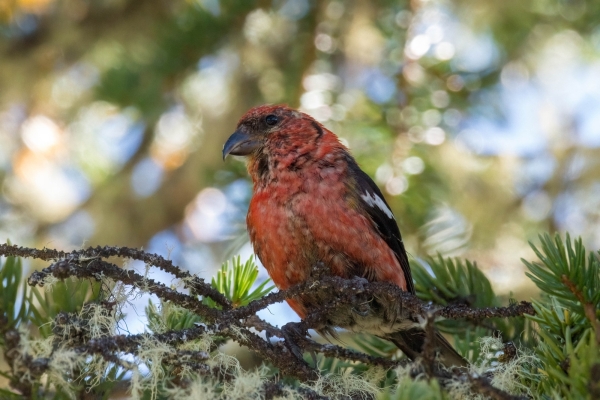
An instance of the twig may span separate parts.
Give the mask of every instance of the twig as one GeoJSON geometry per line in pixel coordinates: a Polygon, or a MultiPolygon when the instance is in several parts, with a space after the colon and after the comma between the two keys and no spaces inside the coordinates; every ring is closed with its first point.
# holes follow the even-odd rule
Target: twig
{"type": "Polygon", "coordinates": [[[225,309],[231,308],[231,304],[225,296],[205,283],[203,279],[193,276],[188,272],[176,266],[170,261],[157,254],[147,253],[141,250],[125,247],[109,246],[99,247],[88,247],[87,249],[75,250],[68,252],[45,248],[40,250],[33,248],[21,247],[4,243],[0,245],[0,254],[7,256],[16,256],[26,258],[33,258],[46,261],[63,259],[75,262],[85,261],[85,259],[117,257],[126,258],[142,261],[147,264],[153,265],[166,272],[170,273],[176,277],[183,280],[193,290],[199,295],[208,296],[225,309]]]}
{"type": "Polygon", "coordinates": [[[528,398],[524,396],[515,396],[508,393],[491,385],[490,381],[486,378],[473,374],[466,375],[468,380],[471,384],[471,389],[480,394],[488,397],[494,400],[528,400],[528,398]]]}
{"type": "Polygon", "coordinates": [[[258,353],[279,368],[283,375],[294,377],[302,381],[311,381],[318,379],[318,372],[314,369],[309,367],[304,361],[294,357],[282,343],[277,343],[274,345],[269,344],[257,335],[249,330],[240,326],[230,326],[218,332],[226,335],[242,345],[243,345],[258,353]]]}
{"type": "Polygon", "coordinates": [[[450,319],[464,319],[477,321],[492,318],[506,318],[523,316],[524,314],[535,315],[535,310],[530,302],[522,301],[520,303],[511,305],[506,307],[489,307],[477,309],[466,307],[462,305],[453,305],[444,307],[435,312],[436,316],[439,316],[450,319]]]}
{"type": "Polygon", "coordinates": [[[28,280],[29,285],[34,286],[43,286],[47,276],[51,275],[61,280],[71,277],[84,278],[92,278],[100,281],[107,278],[133,286],[143,291],[154,294],[163,300],[172,302],[186,308],[199,314],[210,320],[218,318],[221,312],[205,305],[196,298],[179,292],[170,288],[165,285],[154,280],[143,276],[133,271],[122,269],[115,265],[99,259],[93,259],[89,260],[61,260],[40,271],[34,271],[28,280]]]}
{"type": "Polygon", "coordinates": [[[577,287],[564,273],[561,277],[562,281],[575,296],[583,307],[584,313],[586,317],[590,322],[594,330],[597,344],[600,344],[600,322],[596,316],[596,306],[592,303],[585,301],[583,294],[577,287]]]}
{"type": "MultiPolygon", "coordinates": [[[[332,344],[320,344],[307,338],[303,338],[303,342],[305,349],[331,357],[380,366],[384,368],[393,368],[398,366],[402,363],[399,361],[393,361],[387,358],[381,357],[376,357],[332,344]]],[[[256,316],[252,316],[242,323],[243,326],[250,327],[267,332],[269,336],[273,336],[283,338],[284,336],[280,329],[264,321],[256,316]]]]}
{"type": "Polygon", "coordinates": [[[428,376],[433,377],[436,369],[435,360],[436,355],[435,340],[435,336],[434,319],[433,314],[428,314],[425,327],[425,340],[423,344],[423,349],[422,353],[423,365],[428,376]]]}

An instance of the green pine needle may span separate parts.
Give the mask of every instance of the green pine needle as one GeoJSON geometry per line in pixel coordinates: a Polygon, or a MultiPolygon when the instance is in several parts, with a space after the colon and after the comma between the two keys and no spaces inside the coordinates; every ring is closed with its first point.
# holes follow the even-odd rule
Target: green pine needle
{"type": "Polygon", "coordinates": [[[488,279],[478,267],[476,263],[466,260],[448,258],[438,257],[425,260],[420,259],[410,265],[416,284],[416,293],[421,299],[443,305],[457,302],[466,303],[474,307],[485,307],[498,305],[496,297],[488,279]]]}
{"type": "Polygon", "coordinates": [[[529,243],[541,262],[531,262],[522,260],[529,270],[526,275],[545,293],[559,298],[564,305],[585,315],[584,305],[590,304],[597,309],[600,303],[600,262],[596,253],[587,253],[580,237],[573,242],[567,233],[564,243],[559,234],[554,236],[554,241],[548,233],[540,237],[541,245],[539,249],[534,245],[529,243]]]}
{"type": "MultiPolygon", "coordinates": [[[[216,276],[211,279],[211,286],[227,297],[231,302],[234,307],[244,306],[253,301],[261,298],[273,290],[274,286],[266,286],[270,283],[270,279],[265,280],[253,290],[251,290],[258,276],[258,268],[255,263],[252,256],[244,263],[242,263],[239,255],[230,261],[223,263],[216,276]]],[[[211,299],[206,298],[204,303],[213,307],[218,306],[211,299]]]]}
{"type": "Polygon", "coordinates": [[[32,311],[30,305],[31,291],[22,279],[23,268],[21,259],[14,257],[6,257],[3,263],[0,261],[0,316],[6,323],[6,329],[13,329],[23,323],[27,323],[32,311]]]}
{"type": "Polygon", "coordinates": [[[537,315],[526,315],[527,319],[537,324],[538,343],[534,350],[541,363],[539,371],[546,378],[539,382],[539,392],[548,394],[555,398],[589,398],[590,390],[600,390],[589,385],[592,381],[591,370],[600,364],[600,322],[597,317],[600,312],[600,264],[597,253],[587,253],[580,237],[573,242],[567,233],[564,241],[557,233],[554,238],[547,234],[540,236],[541,247],[530,244],[540,262],[523,261],[529,270],[527,274],[542,292],[542,299],[532,303],[537,315]]]}

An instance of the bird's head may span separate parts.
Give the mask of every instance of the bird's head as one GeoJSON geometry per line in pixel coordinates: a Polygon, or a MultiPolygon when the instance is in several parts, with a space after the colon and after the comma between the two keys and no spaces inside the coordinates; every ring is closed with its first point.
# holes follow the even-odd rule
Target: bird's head
{"type": "Polygon", "coordinates": [[[223,158],[229,154],[240,156],[259,157],[263,152],[267,152],[272,148],[285,148],[292,151],[294,143],[301,144],[301,139],[316,139],[319,132],[315,129],[322,130],[321,126],[309,116],[283,105],[263,105],[251,109],[239,120],[236,131],[229,138],[223,148],[223,158]]]}
{"type": "Polygon", "coordinates": [[[308,160],[316,160],[325,156],[334,149],[344,149],[337,137],[308,115],[282,105],[264,105],[250,109],[240,120],[235,131],[226,142],[223,148],[223,159],[229,154],[250,157],[249,171],[263,172],[277,168],[286,168],[292,165],[299,168],[308,160]]]}

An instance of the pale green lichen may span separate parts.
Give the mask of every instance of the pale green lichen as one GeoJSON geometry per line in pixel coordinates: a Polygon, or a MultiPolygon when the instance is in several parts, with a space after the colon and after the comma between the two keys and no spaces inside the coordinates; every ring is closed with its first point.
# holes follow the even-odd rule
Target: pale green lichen
{"type": "MultiPolygon", "coordinates": [[[[518,355],[507,362],[499,362],[497,359],[501,353],[504,345],[500,338],[488,337],[479,339],[481,352],[477,361],[470,365],[468,373],[474,376],[489,376],[491,385],[510,394],[530,396],[532,395],[530,388],[522,383],[523,371],[527,370],[526,366],[535,363],[535,356],[518,351],[518,355]]],[[[482,400],[486,398],[481,395],[473,393],[469,384],[458,380],[453,380],[448,386],[448,391],[452,399],[478,400],[482,400]]]]}
{"type": "Polygon", "coordinates": [[[156,399],[158,395],[159,384],[165,376],[165,371],[162,362],[167,357],[172,357],[176,355],[176,349],[168,344],[159,341],[151,335],[145,335],[140,342],[138,348],[138,352],[136,356],[136,363],[138,366],[134,372],[136,376],[136,387],[135,392],[141,394],[141,390],[150,390],[152,400],[156,399]],[[141,377],[139,371],[139,364],[145,364],[149,371],[145,377],[141,377]]]}
{"type": "Polygon", "coordinates": [[[96,303],[89,303],[84,306],[79,314],[80,318],[88,321],[87,328],[87,333],[90,338],[98,338],[110,335],[115,331],[117,323],[117,315],[116,308],[108,309],[103,305],[96,303]]]}
{"type": "Polygon", "coordinates": [[[235,374],[236,378],[228,382],[223,385],[222,398],[235,400],[252,399],[257,399],[261,398],[261,388],[268,372],[264,367],[256,369],[252,371],[244,371],[238,363],[235,374]]]}
{"type": "Polygon", "coordinates": [[[55,285],[61,281],[53,275],[49,274],[45,276],[40,284],[40,286],[44,287],[45,292],[51,293],[53,290],[55,285]]]}
{"type": "Polygon", "coordinates": [[[170,399],[177,400],[213,399],[219,399],[219,394],[216,388],[216,384],[210,379],[200,378],[195,380],[194,380],[185,388],[179,387],[171,389],[166,389],[165,392],[170,399]]]}
{"type": "MultiPolygon", "coordinates": [[[[516,357],[507,362],[501,362],[497,360],[504,346],[500,338],[487,337],[479,339],[481,351],[478,360],[470,365],[468,370],[463,374],[468,374],[473,377],[479,377],[484,376],[489,377],[491,385],[510,394],[532,396],[531,389],[521,382],[526,378],[524,371],[531,370],[531,366],[536,363],[536,358],[532,355],[519,351],[516,357]]],[[[416,377],[411,377],[411,372],[415,370],[415,364],[397,367],[394,371],[398,381],[396,387],[389,389],[383,398],[404,399],[409,399],[415,396],[422,398],[429,398],[434,399],[449,398],[455,400],[483,400],[485,397],[473,391],[466,375],[460,376],[444,381],[444,387],[447,395],[442,394],[438,385],[432,381],[428,381],[424,373],[416,377]]]]}
{"type": "Polygon", "coordinates": [[[48,371],[47,370],[48,380],[55,386],[60,388],[73,399],[75,399],[75,391],[73,385],[77,379],[76,371],[82,368],[94,368],[93,362],[88,363],[85,356],[79,354],[72,350],[63,348],[53,352],[48,371]]]}
{"type": "Polygon", "coordinates": [[[348,397],[369,399],[380,394],[381,390],[376,384],[368,379],[363,375],[352,374],[349,370],[341,374],[334,374],[322,375],[315,382],[301,383],[301,386],[314,391],[320,395],[333,398],[339,398],[348,397]]]}

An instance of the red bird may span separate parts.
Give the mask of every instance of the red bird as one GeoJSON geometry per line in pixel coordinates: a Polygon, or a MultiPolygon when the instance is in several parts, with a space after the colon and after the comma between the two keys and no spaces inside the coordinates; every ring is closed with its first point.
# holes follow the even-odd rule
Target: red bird
{"type": "MultiPolygon", "coordinates": [[[[249,157],[248,171],[253,181],[253,193],[247,217],[248,232],[255,252],[278,288],[283,290],[308,279],[315,264],[322,263],[335,275],[345,278],[363,277],[369,281],[393,282],[403,290],[414,294],[415,290],[406,253],[396,221],[380,190],[367,174],[361,170],[352,156],[336,135],[308,115],[281,105],[263,105],[249,110],[240,120],[236,130],[223,146],[223,157],[229,154],[249,157]]],[[[353,320],[353,326],[341,326],[356,331],[366,331],[392,341],[411,359],[415,359],[422,350],[425,332],[415,320],[405,316],[400,320],[389,323],[353,320]]],[[[436,345],[443,362],[447,365],[463,366],[466,362],[441,335],[436,333],[436,345]]],[[[300,317],[304,318],[312,307],[318,307],[318,301],[311,302],[305,298],[288,299],[289,304],[300,317]]]]}

